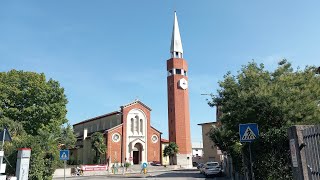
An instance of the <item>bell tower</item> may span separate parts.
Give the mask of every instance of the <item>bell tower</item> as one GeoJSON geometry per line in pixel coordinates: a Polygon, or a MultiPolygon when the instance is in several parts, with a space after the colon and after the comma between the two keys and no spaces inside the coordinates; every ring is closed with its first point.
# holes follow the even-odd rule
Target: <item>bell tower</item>
{"type": "Polygon", "coordinates": [[[187,75],[188,69],[187,62],[183,58],[183,51],[177,16],[175,11],[174,16],[174,22],[170,49],[171,57],[167,62],[167,81],[168,103],[168,114],[169,136],[169,141],[177,144],[179,148],[179,152],[173,160],[175,164],[180,165],[184,167],[192,167],[192,154],[190,132],[190,121],[189,106],[188,83],[188,79],[187,75]]]}

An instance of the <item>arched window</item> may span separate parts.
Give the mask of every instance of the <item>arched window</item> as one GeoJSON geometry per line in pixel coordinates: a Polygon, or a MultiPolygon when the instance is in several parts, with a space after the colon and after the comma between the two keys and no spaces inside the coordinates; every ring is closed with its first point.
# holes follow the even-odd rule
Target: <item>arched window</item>
{"type": "Polygon", "coordinates": [[[140,133],[143,134],[143,121],[144,120],[140,119],[140,133]]]}
{"type": "Polygon", "coordinates": [[[138,134],[139,132],[139,116],[137,115],[134,117],[136,118],[135,121],[136,125],[135,126],[135,130],[138,134]]]}
{"type": "Polygon", "coordinates": [[[134,130],[134,120],[135,119],[131,118],[131,131],[133,134],[134,130]]]}

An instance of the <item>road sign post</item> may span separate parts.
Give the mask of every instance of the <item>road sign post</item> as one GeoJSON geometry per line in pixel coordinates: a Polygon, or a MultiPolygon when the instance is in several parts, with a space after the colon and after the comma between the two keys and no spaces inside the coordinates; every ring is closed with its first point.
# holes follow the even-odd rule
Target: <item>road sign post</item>
{"type": "Polygon", "coordinates": [[[249,142],[249,152],[250,164],[250,168],[252,180],[256,180],[255,179],[253,171],[252,156],[251,146],[251,142],[252,142],[259,137],[259,133],[258,126],[256,123],[250,123],[248,124],[239,124],[239,130],[240,138],[240,142],[249,142]]]}
{"type": "Polygon", "coordinates": [[[69,153],[70,155],[69,150],[60,150],[60,160],[63,160],[64,162],[64,180],[66,179],[65,170],[66,172],[66,161],[69,160],[69,153]]]}
{"type": "Polygon", "coordinates": [[[148,166],[146,162],[143,162],[142,165],[142,170],[145,175],[147,172],[147,166],[148,166]]]}
{"type": "Polygon", "coordinates": [[[66,179],[66,173],[65,175],[66,167],[66,160],[64,160],[64,180],[66,179]]]}
{"type": "Polygon", "coordinates": [[[252,157],[251,147],[251,143],[249,143],[249,149],[250,163],[250,168],[251,172],[252,180],[255,180],[253,170],[252,157]]]}

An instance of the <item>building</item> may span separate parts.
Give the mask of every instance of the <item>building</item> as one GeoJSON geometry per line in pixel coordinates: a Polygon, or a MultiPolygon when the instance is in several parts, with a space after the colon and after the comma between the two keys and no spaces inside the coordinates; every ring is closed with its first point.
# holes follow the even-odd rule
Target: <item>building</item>
{"type": "Polygon", "coordinates": [[[193,165],[198,163],[202,162],[203,150],[203,144],[200,142],[192,142],[192,161],[193,165]]]}
{"type": "MultiPolygon", "coordinates": [[[[91,135],[96,132],[103,133],[107,147],[107,152],[103,155],[101,163],[118,163],[131,162],[131,164],[139,164],[142,162],[167,162],[166,158],[162,157],[161,134],[158,130],[151,126],[151,117],[150,115],[151,109],[140,101],[135,101],[123,106],[119,110],[83,121],[72,125],[77,137],[77,148],[71,151],[72,159],[78,163],[87,164],[91,164],[94,162],[95,154],[91,147],[91,135]]],[[[190,132],[189,97],[188,92],[188,79],[187,74],[188,68],[187,63],[183,58],[183,51],[179,28],[176,13],[174,13],[174,20],[170,51],[171,57],[167,62],[167,70],[168,74],[167,79],[168,107],[169,141],[177,144],[179,148],[179,153],[171,160],[176,164],[185,167],[192,167],[192,154],[190,132]]],[[[163,142],[164,147],[168,142],[163,142]]]]}
{"type": "Polygon", "coordinates": [[[106,164],[129,162],[132,164],[139,164],[143,162],[149,162],[156,161],[160,162],[161,154],[161,132],[151,126],[151,109],[140,101],[136,100],[120,107],[120,111],[116,111],[86,120],[73,125],[74,131],[77,137],[77,148],[71,151],[72,157],[77,163],[86,164],[93,164],[93,160],[95,155],[91,147],[91,142],[90,138],[93,133],[98,132],[103,133],[107,147],[106,155],[103,155],[101,163],[106,164]]]}
{"type": "Polygon", "coordinates": [[[162,156],[161,160],[161,164],[164,165],[169,165],[170,163],[169,157],[167,156],[163,156],[163,152],[165,148],[165,147],[169,145],[169,140],[163,139],[161,139],[161,158],[162,156]]]}
{"type": "Polygon", "coordinates": [[[207,123],[202,123],[197,125],[200,125],[202,128],[203,148],[203,154],[201,162],[205,163],[206,162],[212,161],[221,162],[223,159],[223,155],[221,151],[214,143],[210,138],[208,134],[211,130],[212,128],[216,128],[216,125],[220,123],[214,122],[209,122],[207,123]]]}
{"type": "Polygon", "coordinates": [[[174,157],[173,162],[178,165],[185,167],[192,167],[192,155],[190,133],[190,119],[189,106],[188,83],[188,79],[187,75],[188,69],[187,62],[183,58],[183,51],[179,28],[176,12],[174,15],[174,22],[170,49],[171,57],[167,62],[167,74],[168,72],[167,81],[168,103],[168,114],[169,136],[169,141],[174,142],[178,145],[179,149],[179,153],[174,157]]]}

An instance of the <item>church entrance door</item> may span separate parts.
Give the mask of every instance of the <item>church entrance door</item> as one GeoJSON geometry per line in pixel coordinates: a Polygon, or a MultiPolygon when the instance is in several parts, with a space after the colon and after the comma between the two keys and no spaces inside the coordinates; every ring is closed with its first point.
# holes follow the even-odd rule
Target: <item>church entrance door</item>
{"type": "Polygon", "coordinates": [[[140,164],[140,163],[142,160],[142,145],[140,143],[136,143],[134,146],[133,151],[133,164],[140,164]]]}
{"type": "Polygon", "coordinates": [[[133,164],[139,164],[139,151],[133,151],[133,164]]]}

